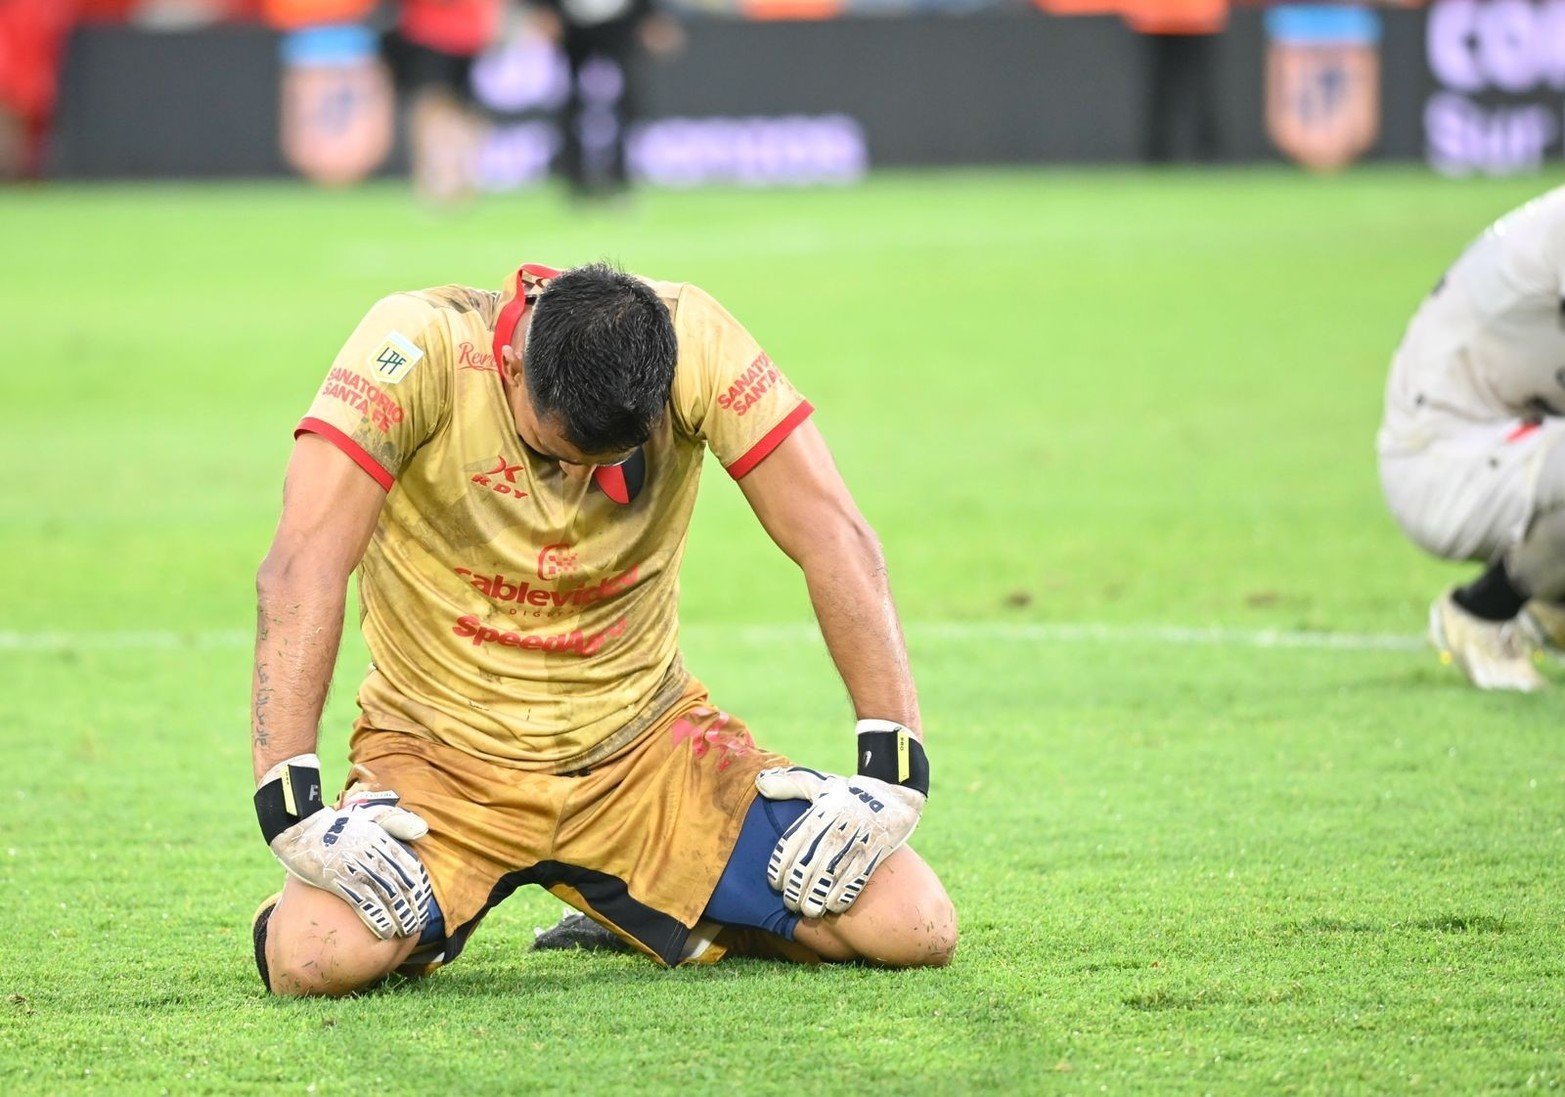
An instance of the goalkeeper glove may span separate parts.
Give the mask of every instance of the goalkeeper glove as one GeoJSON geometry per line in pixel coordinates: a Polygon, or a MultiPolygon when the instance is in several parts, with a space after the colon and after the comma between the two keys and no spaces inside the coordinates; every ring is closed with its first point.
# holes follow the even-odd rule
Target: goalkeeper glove
{"type": "Polygon", "coordinates": [[[274,854],[290,874],[347,901],[377,938],[418,936],[426,926],[433,886],[419,858],[402,844],[424,837],[429,827],[419,815],[397,807],[397,793],[351,790],[338,810],[326,810],[320,796],[319,759],[312,753],[278,763],[265,774],[254,797],[262,832],[274,854]]]}
{"type": "Polygon", "coordinates": [[[769,860],[768,880],[789,909],[811,918],[845,912],[858,896],[876,868],[911,836],[928,796],[928,764],[922,746],[906,727],[889,721],[861,720],[858,725],[860,774],[850,779],[797,766],[766,769],[755,778],[759,793],[771,800],[808,799],[813,805],[780,838],[769,860]]]}

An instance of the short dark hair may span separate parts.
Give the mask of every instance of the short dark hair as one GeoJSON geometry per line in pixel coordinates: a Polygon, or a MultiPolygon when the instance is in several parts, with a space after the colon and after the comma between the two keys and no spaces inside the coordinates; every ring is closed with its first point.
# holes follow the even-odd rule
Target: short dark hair
{"type": "Polygon", "coordinates": [[[539,417],[558,417],[564,436],[584,453],[599,454],[633,449],[646,441],[662,415],[670,395],[677,354],[677,344],[671,315],[652,286],[604,262],[569,269],[554,278],[533,304],[524,360],[527,388],[539,417]]]}

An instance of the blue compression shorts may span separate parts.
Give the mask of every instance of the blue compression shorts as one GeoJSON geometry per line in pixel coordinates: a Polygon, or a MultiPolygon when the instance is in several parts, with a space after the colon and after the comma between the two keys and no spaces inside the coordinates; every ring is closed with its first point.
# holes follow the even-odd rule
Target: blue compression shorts
{"type": "Polygon", "coordinates": [[[781,895],[770,887],[767,878],[768,863],[772,852],[782,834],[808,810],[811,801],[803,800],[772,801],[758,795],[752,804],[729,860],[704,913],[705,917],[720,924],[757,928],[792,940],[801,916],[786,909],[781,895]]]}

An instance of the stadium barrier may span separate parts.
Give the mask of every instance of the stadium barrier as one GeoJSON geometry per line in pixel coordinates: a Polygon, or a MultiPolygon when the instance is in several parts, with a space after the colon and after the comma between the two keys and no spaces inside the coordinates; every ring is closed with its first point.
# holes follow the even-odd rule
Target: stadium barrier
{"type": "MultiPolygon", "coordinates": [[[[1131,162],[1141,157],[1146,106],[1145,42],[1116,18],[1001,9],[963,16],[933,15],[778,22],[691,19],[685,54],[644,73],[645,122],[631,141],[632,161],[643,175],[665,182],[809,183],[851,180],[869,166],[1131,162]]],[[[110,26],[78,30],[69,50],[49,173],[58,178],[270,176],[288,172],[278,147],[278,40],[259,27],[227,26],[178,35],[110,26]]],[[[1559,156],[1565,96],[1565,0],[1437,0],[1426,10],[1384,10],[1375,39],[1352,48],[1378,56],[1377,116],[1345,138],[1380,160],[1427,160],[1449,172],[1523,170],[1559,156]]],[[[1292,66],[1267,105],[1268,34],[1261,11],[1238,10],[1214,46],[1219,122],[1218,159],[1238,163],[1280,158],[1275,142],[1310,147],[1297,127],[1329,107],[1342,82],[1328,51],[1311,67],[1292,66]]],[[[499,189],[539,178],[555,146],[546,52],[524,41],[478,66],[474,81],[501,124],[483,159],[486,184],[499,189]]]]}

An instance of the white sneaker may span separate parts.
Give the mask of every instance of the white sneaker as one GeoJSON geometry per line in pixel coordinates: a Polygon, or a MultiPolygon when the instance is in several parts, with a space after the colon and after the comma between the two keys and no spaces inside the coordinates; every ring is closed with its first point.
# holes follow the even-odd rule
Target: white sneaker
{"type": "Polygon", "coordinates": [[[1489,621],[1471,614],[1456,603],[1448,591],[1430,606],[1429,639],[1445,663],[1455,663],[1472,683],[1480,689],[1531,692],[1545,688],[1547,682],[1535,667],[1532,657],[1536,645],[1519,618],[1501,622],[1489,621]]]}

